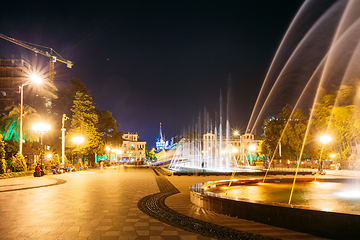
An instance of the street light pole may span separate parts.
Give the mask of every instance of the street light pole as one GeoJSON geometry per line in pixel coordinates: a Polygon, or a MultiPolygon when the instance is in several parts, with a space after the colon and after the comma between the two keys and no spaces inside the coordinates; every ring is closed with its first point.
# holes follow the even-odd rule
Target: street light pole
{"type": "MultiPolygon", "coordinates": [[[[325,155],[326,148],[326,144],[328,144],[332,139],[331,137],[327,135],[324,135],[320,137],[319,140],[322,144],[323,142],[323,146],[325,158],[326,158],[326,153],[325,155]]],[[[323,165],[322,160],[320,155],[319,165],[319,169],[320,173],[321,173],[323,169],[323,165]]]]}
{"type": "Polygon", "coordinates": [[[36,133],[40,135],[41,143],[41,153],[42,151],[41,156],[41,169],[44,170],[42,169],[43,159],[44,152],[43,150],[43,135],[47,133],[50,130],[51,126],[42,122],[33,125],[33,129],[36,133]]]}
{"type": "Polygon", "coordinates": [[[236,131],[235,130],[234,135],[238,135],[239,137],[239,163],[241,160],[241,145],[240,147],[241,143],[241,136],[240,132],[236,131]]]}
{"type": "Polygon", "coordinates": [[[77,159],[79,163],[79,144],[83,142],[84,140],[84,138],[80,136],[76,137],[73,137],[72,140],[77,146],[77,159]]]}
{"type": "Polygon", "coordinates": [[[32,75],[31,77],[30,75],[30,80],[26,82],[20,86],[19,85],[20,96],[21,94],[20,105],[20,129],[19,146],[19,151],[21,155],[22,153],[23,135],[22,131],[23,127],[23,97],[23,90],[24,86],[28,85],[32,82],[40,83],[41,81],[41,80],[38,76],[34,75],[32,75]]]}
{"type": "Polygon", "coordinates": [[[65,166],[65,130],[66,132],[65,125],[65,121],[69,119],[66,115],[67,114],[63,114],[62,121],[62,126],[61,130],[62,132],[62,165],[65,166]]]}

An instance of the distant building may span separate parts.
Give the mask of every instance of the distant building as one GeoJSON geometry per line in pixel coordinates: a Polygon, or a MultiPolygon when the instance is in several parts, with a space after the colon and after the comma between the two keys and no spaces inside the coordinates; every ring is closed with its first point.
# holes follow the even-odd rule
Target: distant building
{"type": "Polygon", "coordinates": [[[123,158],[133,160],[141,160],[146,159],[146,151],[145,153],[146,147],[146,142],[139,139],[138,133],[131,133],[129,132],[123,135],[122,155],[121,158],[123,158]]]}
{"type": "MultiPolygon", "coordinates": [[[[255,137],[255,135],[247,133],[246,133],[238,137],[236,137],[231,135],[228,140],[230,145],[236,149],[234,152],[235,156],[239,157],[244,158],[247,153],[251,151],[255,151],[250,147],[256,147],[258,144],[260,139],[255,137]]],[[[215,144],[215,134],[211,133],[205,133],[207,134],[203,134],[203,149],[208,149],[209,147],[210,146],[215,144]]],[[[226,148],[226,138],[224,135],[221,140],[223,144],[221,144],[223,149],[226,148]]],[[[219,136],[216,140],[218,145],[220,142],[219,136]]]]}
{"type": "Polygon", "coordinates": [[[4,109],[8,106],[14,105],[19,103],[20,101],[19,87],[24,83],[29,80],[29,74],[31,67],[25,60],[19,59],[0,59],[0,113],[4,115],[8,112],[4,109]]]}
{"type": "Polygon", "coordinates": [[[155,152],[158,153],[162,151],[163,150],[170,150],[172,148],[173,142],[173,137],[172,140],[166,140],[165,137],[162,132],[161,123],[160,124],[159,135],[157,136],[156,141],[155,148],[155,152]]]}

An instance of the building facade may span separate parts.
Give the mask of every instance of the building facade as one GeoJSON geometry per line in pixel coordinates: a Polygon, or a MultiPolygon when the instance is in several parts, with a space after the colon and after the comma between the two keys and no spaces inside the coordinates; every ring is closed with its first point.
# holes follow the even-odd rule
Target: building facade
{"type": "Polygon", "coordinates": [[[20,101],[19,87],[24,83],[29,80],[29,74],[31,71],[31,66],[25,60],[19,59],[0,59],[0,113],[4,115],[9,112],[4,109],[8,106],[14,105],[19,103],[20,101]]]}
{"type": "MultiPolygon", "coordinates": [[[[229,135],[228,143],[231,148],[231,150],[237,158],[245,159],[246,155],[251,152],[255,152],[259,141],[258,139],[255,139],[255,135],[246,133],[246,134],[241,135],[236,137],[231,135],[230,137],[229,135]]],[[[220,145],[220,138],[219,136],[215,139],[215,134],[211,133],[205,133],[207,134],[203,134],[203,149],[208,149],[210,145],[214,146],[216,141],[216,145],[220,145]]],[[[225,149],[227,145],[227,140],[225,136],[223,136],[221,140],[222,149],[225,149]]]]}
{"type": "Polygon", "coordinates": [[[133,133],[127,132],[129,133],[123,134],[122,157],[120,158],[125,159],[132,161],[137,161],[146,159],[146,142],[139,139],[139,137],[138,133],[133,133]]]}

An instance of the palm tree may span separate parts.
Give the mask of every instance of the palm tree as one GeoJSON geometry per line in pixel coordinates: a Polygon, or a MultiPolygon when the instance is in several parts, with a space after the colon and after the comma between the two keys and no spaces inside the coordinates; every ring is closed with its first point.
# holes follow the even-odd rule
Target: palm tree
{"type": "MultiPolygon", "coordinates": [[[[2,124],[0,127],[0,131],[3,136],[4,140],[11,140],[19,142],[20,134],[20,122],[21,114],[20,116],[21,108],[20,103],[18,106],[13,105],[4,108],[11,111],[7,115],[3,116],[1,120],[2,124]]],[[[36,112],[36,110],[28,105],[23,106],[23,138],[30,141],[33,141],[37,139],[37,135],[31,129],[31,124],[40,117],[36,112]]]]}

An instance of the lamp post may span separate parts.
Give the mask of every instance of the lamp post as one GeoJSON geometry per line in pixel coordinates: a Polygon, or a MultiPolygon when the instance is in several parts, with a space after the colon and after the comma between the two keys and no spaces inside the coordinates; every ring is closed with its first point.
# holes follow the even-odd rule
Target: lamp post
{"type": "Polygon", "coordinates": [[[65,121],[69,119],[66,115],[67,114],[63,114],[62,121],[62,129],[61,127],[62,135],[62,163],[61,163],[64,168],[65,165],[65,133],[66,129],[65,128],[65,121]]]}
{"type": "MultiPolygon", "coordinates": [[[[42,122],[36,123],[38,124],[33,125],[33,129],[36,133],[40,135],[41,145],[41,153],[43,150],[43,135],[45,135],[51,128],[51,126],[42,122]]],[[[43,160],[43,155],[45,154],[41,154],[41,168],[42,170],[43,160]]]]}
{"type": "Polygon", "coordinates": [[[19,146],[19,151],[22,155],[23,133],[22,135],[23,124],[23,98],[24,98],[23,94],[23,90],[24,86],[28,85],[33,82],[37,83],[41,83],[41,79],[36,75],[31,75],[30,78],[31,79],[20,86],[19,85],[20,96],[21,94],[20,107],[20,129],[19,146]]]}
{"type": "Polygon", "coordinates": [[[235,131],[233,134],[236,136],[239,136],[239,163],[241,159],[241,151],[240,147],[241,143],[241,136],[239,131],[235,131]]]}
{"type": "MultiPolygon", "coordinates": [[[[326,144],[327,144],[333,139],[328,135],[324,135],[320,137],[319,136],[319,140],[322,144],[323,142],[324,154],[326,159],[326,153],[325,155],[326,151],[325,152],[326,148],[326,144]]],[[[322,160],[320,155],[319,168],[320,173],[323,169],[323,165],[322,160]]]]}
{"type": "MultiPolygon", "coordinates": [[[[256,145],[253,144],[249,146],[248,149],[249,152],[255,153],[256,149],[256,145]]],[[[250,154],[250,159],[251,161],[250,161],[252,165],[252,159],[253,160],[251,155],[250,154]]]]}
{"type": "MultiPolygon", "coordinates": [[[[80,136],[76,136],[78,137],[73,137],[72,140],[77,146],[77,158],[79,162],[79,143],[80,145],[83,141],[84,143],[84,138],[80,136]]],[[[74,163],[73,164],[74,166],[74,163]]]]}
{"type": "Polygon", "coordinates": [[[107,145],[106,149],[108,153],[107,161],[108,160],[110,159],[110,152],[112,148],[108,146],[107,145]]]}

